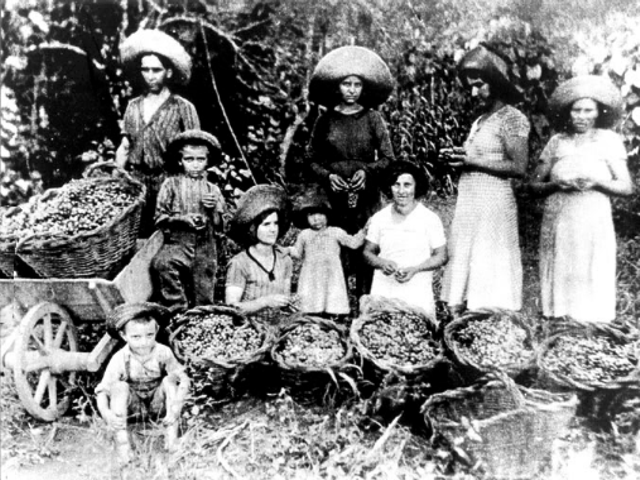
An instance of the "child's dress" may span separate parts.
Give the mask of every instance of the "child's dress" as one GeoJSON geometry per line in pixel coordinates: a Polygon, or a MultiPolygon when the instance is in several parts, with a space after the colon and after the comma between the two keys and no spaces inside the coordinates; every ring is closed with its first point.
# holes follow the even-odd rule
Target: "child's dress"
{"type": "Polygon", "coordinates": [[[349,314],[350,310],[346,283],[340,256],[340,245],[353,249],[359,248],[363,242],[363,238],[349,235],[339,227],[328,227],[322,230],[304,229],[299,235],[293,251],[294,257],[301,258],[302,264],[298,284],[297,292],[300,299],[300,310],[307,313],[349,314]]]}

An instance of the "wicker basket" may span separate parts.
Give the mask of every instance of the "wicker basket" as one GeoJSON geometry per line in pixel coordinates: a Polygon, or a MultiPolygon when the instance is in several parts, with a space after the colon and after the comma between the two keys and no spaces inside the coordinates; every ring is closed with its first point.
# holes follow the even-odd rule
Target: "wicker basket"
{"type": "Polygon", "coordinates": [[[552,391],[572,391],[578,393],[581,403],[578,414],[595,417],[605,417],[616,413],[609,410],[609,406],[628,391],[640,391],[640,346],[637,336],[623,331],[611,325],[584,323],[569,319],[555,326],[554,334],[537,349],[536,362],[539,373],[539,386],[552,391]],[[593,380],[589,381],[573,378],[566,374],[552,370],[546,362],[547,355],[556,345],[560,339],[565,337],[576,338],[585,338],[604,337],[619,345],[631,345],[629,358],[636,368],[627,375],[608,381],[593,380]]]}
{"type": "MultiPolygon", "coordinates": [[[[15,252],[18,238],[14,235],[0,235],[0,278],[13,278],[14,274],[16,257],[15,252]]],[[[0,210],[0,222],[4,222],[4,220],[20,213],[22,207],[12,207],[5,210],[0,210]]]]}
{"type": "Polygon", "coordinates": [[[332,321],[309,315],[300,314],[291,318],[290,323],[281,330],[281,334],[271,351],[271,357],[279,374],[281,387],[285,388],[292,397],[300,403],[309,404],[322,402],[328,399],[335,399],[338,395],[349,392],[354,393],[355,385],[352,369],[352,348],[350,342],[344,338],[344,332],[342,328],[332,321]],[[336,363],[320,366],[312,366],[290,363],[284,358],[281,352],[287,338],[298,328],[307,324],[314,324],[326,331],[337,331],[340,335],[345,351],[344,355],[336,363]]]}
{"type": "Polygon", "coordinates": [[[577,402],[575,395],[555,393],[518,387],[510,378],[504,375],[490,377],[487,382],[434,395],[425,402],[422,411],[433,442],[438,438],[444,438],[460,460],[475,466],[480,462],[480,466],[490,477],[502,479],[539,478],[538,473],[547,463],[551,455],[553,441],[561,436],[575,414],[577,402]]]}
{"type": "Polygon", "coordinates": [[[356,351],[363,359],[363,368],[366,379],[375,385],[380,385],[385,377],[399,377],[412,381],[417,381],[429,375],[444,359],[443,353],[439,343],[435,358],[424,364],[401,364],[388,361],[376,357],[363,343],[361,336],[361,331],[366,324],[375,320],[380,313],[406,313],[421,316],[435,339],[437,328],[434,319],[419,309],[413,307],[399,300],[365,295],[361,298],[360,315],[351,325],[350,336],[356,351]]]}
{"type": "Polygon", "coordinates": [[[474,381],[490,372],[498,370],[504,371],[513,378],[530,369],[535,365],[535,341],[532,328],[523,316],[515,312],[497,309],[483,309],[476,311],[468,312],[461,317],[448,324],[444,330],[444,343],[457,368],[464,378],[470,381],[474,381]],[[492,365],[480,364],[473,360],[462,347],[458,335],[460,331],[473,322],[486,321],[496,316],[506,319],[526,331],[526,338],[524,342],[527,353],[521,356],[518,361],[500,365],[492,365]]]}
{"type": "MultiPolygon", "coordinates": [[[[79,180],[94,185],[109,183],[120,183],[125,185],[128,191],[135,197],[135,201],[118,216],[110,222],[90,232],[86,232],[75,235],[60,235],[38,234],[22,239],[17,245],[16,250],[19,257],[39,275],[46,278],[111,278],[122,269],[135,249],[143,203],[145,198],[144,186],[126,174],[115,178],[110,177],[90,178],[79,180]]],[[[41,202],[55,197],[62,189],[50,189],[36,200],[41,202]]]]}
{"type": "Polygon", "coordinates": [[[205,306],[194,308],[181,315],[173,326],[169,341],[177,357],[186,364],[190,375],[196,385],[201,387],[201,391],[194,392],[196,396],[206,396],[218,402],[224,402],[237,397],[246,391],[248,377],[251,367],[263,360],[275,341],[269,329],[264,328],[260,323],[246,317],[233,308],[221,306],[205,306]],[[217,314],[228,315],[232,317],[235,325],[239,326],[249,324],[260,333],[262,341],[260,347],[253,351],[248,351],[242,356],[230,358],[219,358],[199,357],[188,355],[183,349],[180,343],[181,333],[193,322],[198,322],[199,319],[208,314],[217,314]]]}

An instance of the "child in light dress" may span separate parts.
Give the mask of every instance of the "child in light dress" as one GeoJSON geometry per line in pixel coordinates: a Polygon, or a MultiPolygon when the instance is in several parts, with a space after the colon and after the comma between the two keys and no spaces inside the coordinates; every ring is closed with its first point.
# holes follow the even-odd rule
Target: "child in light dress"
{"type": "Polygon", "coordinates": [[[334,316],[348,315],[350,312],[346,281],[341,260],[341,247],[356,249],[363,245],[365,235],[364,228],[354,235],[347,234],[343,229],[329,225],[331,207],[326,196],[316,191],[305,196],[296,207],[294,213],[294,221],[299,228],[304,228],[300,233],[294,246],[289,250],[292,256],[301,260],[301,268],[297,291],[301,312],[334,316]]]}

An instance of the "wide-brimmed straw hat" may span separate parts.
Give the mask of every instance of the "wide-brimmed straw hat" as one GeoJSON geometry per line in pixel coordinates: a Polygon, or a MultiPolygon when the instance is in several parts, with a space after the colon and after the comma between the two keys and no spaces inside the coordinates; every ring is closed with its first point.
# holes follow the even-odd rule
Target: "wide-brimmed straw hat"
{"type": "Polygon", "coordinates": [[[134,33],[123,42],[120,47],[121,61],[129,68],[134,67],[141,57],[147,54],[153,54],[162,56],[171,62],[174,72],[173,80],[177,83],[182,85],[187,84],[190,78],[192,65],[191,58],[183,46],[176,40],[162,31],[158,30],[144,29],[134,33]]]}
{"type": "Polygon", "coordinates": [[[255,240],[251,235],[250,229],[254,221],[262,214],[273,209],[279,213],[279,238],[283,236],[288,230],[290,222],[290,203],[284,189],[278,186],[266,184],[260,184],[252,187],[244,193],[239,200],[237,209],[230,223],[228,236],[241,245],[247,245],[255,240]]]}
{"type": "Polygon", "coordinates": [[[220,151],[220,144],[215,136],[205,131],[198,129],[191,129],[178,134],[170,141],[165,154],[166,162],[165,164],[168,171],[177,168],[181,148],[186,144],[197,146],[207,146],[209,151],[208,162],[209,167],[215,158],[220,158],[215,155],[220,151]]]}
{"type": "Polygon", "coordinates": [[[385,102],[393,90],[394,80],[387,64],[375,53],[367,48],[356,46],[345,46],[336,49],[325,55],[318,63],[312,75],[309,87],[309,97],[310,101],[330,107],[337,105],[340,100],[338,88],[340,82],[347,77],[354,75],[359,77],[363,83],[362,94],[358,102],[364,106],[375,107],[385,102]]]}
{"type": "Polygon", "coordinates": [[[149,318],[155,319],[160,326],[167,325],[170,314],[170,310],[156,303],[150,302],[141,302],[139,303],[125,304],[115,307],[108,317],[106,323],[112,334],[115,334],[123,329],[129,321],[136,319],[149,318]]]}
{"type": "Polygon", "coordinates": [[[318,188],[306,191],[294,199],[293,204],[293,222],[295,226],[301,229],[308,228],[307,214],[311,211],[323,211],[328,217],[332,213],[332,208],[327,195],[324,191],[318,188]]]}
{"type": "Polygon", "coordinates": [[[599,113],[597,125],[603,128],[609,128],[615,125],[622,115],[623,109],[623,100],[619,90],[607,77],[596,75],[580,75],[564,82],[556,88],[549,101],[549,120],[558,128],[562,128],[568,119],[568,110],[575,101],[585,98],[593,99],[603,107],[599,113]]]}
{"type": "Polygon", "coordinates": [[[506,61],[496,54],[485,47],[481,45],[466,53],[458,63],[458,71],[460,76],[464,77],[471,72],[479,72],[482,76],[491,86],[493,95],[512,101],[516,101],[521,98],[521,94],[510,78],[509,71],[509,67],[506,61]]]}

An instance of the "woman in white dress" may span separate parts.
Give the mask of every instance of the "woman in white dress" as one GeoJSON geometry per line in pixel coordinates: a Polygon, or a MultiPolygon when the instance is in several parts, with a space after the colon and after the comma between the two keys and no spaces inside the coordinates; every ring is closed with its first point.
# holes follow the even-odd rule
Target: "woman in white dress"
{"type": "Polygon", "coordinates": [[[397,161],[392,164],[386,177],[388,182],[392,203],[373,215],[368,228],[364,250],[365,260],[375,269],[371,294],[391,298],[399,299],[411,305],[419,307],[435,318],[435,304],[432,286],[432,272],[447,262],[447,249],[443,226],[439,218],[436,214],[419,202],[418,198],[426,193],[426,179],[418,166],[408,162],[397,161]]]}
{"type": "Polygon", "coordinates": [[[622,101],[619,92],[610,81],[601,76],[583,75],[572,79],[560,85],[550,99],[551,119],[560,132],[551,138],[542,153],[531,186],[534,191],[546,195],[540,242],[540,266],[542,311],[546,317],[568,316],[577,320],[607,322],[615,319],[616,286],[616,242],[609,196],[632,194],[633,187],[626,161],[627,156],[621,136],[610,130],[620,116],[622,101]]]}

